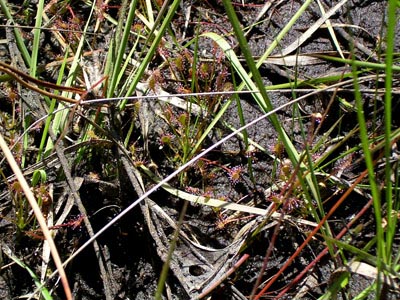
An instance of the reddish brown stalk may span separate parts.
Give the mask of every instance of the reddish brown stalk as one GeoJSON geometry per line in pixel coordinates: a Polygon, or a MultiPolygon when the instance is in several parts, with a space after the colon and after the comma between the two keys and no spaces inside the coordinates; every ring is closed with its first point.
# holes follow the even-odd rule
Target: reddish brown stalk
{"type": "MultiPolygon", "coordinates": [[[[302,277],[317,263],[321,260],[321,258],[327,254],[329,249],[327,246],[309,265],[296,276],[292,282],[288,285],[277,295],[276,299],[278,299],[285,295],[286,292],[294,285],[301,280],[302,277]]],[[[372,205],[373,199],[371,198],[367,203],[360,211],[341,231],[335,238],[337,240],[341,239],[354,224],[370,207],[372,205]]]]}
{"type": "Polygon", "coordinates": [[[357,179],[342,196],[324,217],[315,228],[304,241],[295,252],[275,275],[265,286],[255,297],[254,300],[257,300],[261,298],[271,286],[278,278],[289,266],[293,261],[308,244],[313,237],[320,229],[323,225],[328,219],[337,209],[356,187],[368,173],[368,170],[364,170],[357,179]]]}
{"type": "Polygon", "coordinates": [[[249,254],[244,254],[234,265],[234,266],[229,269],[225,274],[225,275],[220,278],[211,286],[200,294],[197,299],[201,299],[208,295],[210,293],[217,287],[226,279],[233,273],[249,258],[249,254]]]}
{"type": "Polygon", "coordinates": [[[9,75],[10,76],[22,85],[31,90],[39,93],[50,98],[53,98],[62,101],[70,103],[79,103],[79,101],[69,98],[54,94],[46,90],[40,88],[37,86],[41,86],[50,89],[80,94],[85,94],[85,91],[81,89],[73,87],[67,87],[54,84],[44,81],[35,78],[30,76],[7,64],[0,61],[0,71],[9,75]]]}

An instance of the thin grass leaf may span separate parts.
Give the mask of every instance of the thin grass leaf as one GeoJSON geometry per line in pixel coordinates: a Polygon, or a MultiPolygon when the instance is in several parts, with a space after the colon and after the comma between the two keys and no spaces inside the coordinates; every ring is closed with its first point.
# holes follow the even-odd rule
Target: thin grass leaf
{"type": "Polygon", "coordinates": [[[56,247],[54,241],[48,228],[46,222],[32,191],[29,186],[23,174],[4,139],[0,133],[0,146],[2,150],[22,189],[30,205],[46,239],[49,243],[54,262],[60,275],[66,296],[68,300],[72,300],[72,296],[68,281],[64,270],[62,266],[61,260],[56,247]]]}
{"type": "MultiPolygon", "coordinates": [[[[273,111],[273,106],[264,87],[263,81],[247,42],[237,16],[230,0],[224,0],[223,2],[228,16],[233,27],[241,49],[246,60],[248,66],[254,79],[254,83],[249,79],[249,75],[245,72],[239,76],[244,76],[245,83],[251,85],[247,87],[251,90],[254,90],[253,86],[256,85],[258,91],[260,92],[253,95],[258,98],[258,104],[260,105],[264,112],[273,111]]],[[[307,191],[307,186],[311,190],[311,194],[314,199],[319,196],[318,190],[318,186],[316,186],[310,176],[305,176],[306,185],[301,175],[305,166],[301,163],[299,154],[283,128],[276,114],[272,114],[269,118],[276,131],[277,131],[279,140],[283,142],[286,151],[294,167],[295,166],[300,165],[298,178],[303,188],[306,198],[308,208],[312,211],[312,199],[307,191]]],[[[313,216],[318,221],[319,217],[315,215],[313,216]]]]}
{"type": "MultiPolygon", "coordinates": [[[[95,11],[96,5],[95,0],[92,5],[91,9],[80,38],[79,42],[70,67],[68,76],[64,85],[67,86],[73,86],[77,76],[81,56],[86,40],[86,35],[88,31],[91,22],[90,22],[95,11]]],[[[69,111],[62,109],[66,107],[63,103],[59,102],[57,109],[59,112],[54,115],[54,120],[52,125],[52,129],[55,134],[57,134],[63,131],[66,125],[69,120],[69,111]]],[[[53,141],[49,138],[46,145],[45,153],[47,153],[53,149],[53,141]]],[[[62,95],[68,97],[69,93],[67,92],[63,92],[62,95]]]]}
{"type": "MultiPolygon", "coordinates": [[[[384,239],[384,234],[382,226],[382,207],[380,190],[375,177],[375,169],[371,151],[369,147],[370,143],[368,136],[368,131],[364,114],[364,108],[361,94],[358,80],[357,79],[357,68],[356,64],[352,64],[354,80],[355,96],[357,111],[357,115],[360,131],[360,136],[362,147],[364,152],[365,162],[367,167],[372,196],[373,198],[373,204],[375,213],[376,231],[376,236],[378,241],[377,246],[378,266],[379,274],[383,269],[383,264],[386,260],[386,253],[384,239]]],[[[380,294],[382,286],[378,275],[378,281],[376,295],[380,294]]],[[[353,59],[354,61],[354,54],[353,59]]]]}
{"type": "MultiPolygon", "coordinates": [[[[266,216],[267,210],[249,206],[229,202],[216,199],[209,197],[194,195],[177,189],[166,183],[161,186],[164,190],[173,195],[181,199],[197,204],[204,205],[217,208],[221,208],[230,210],[243,212],[251,214],[266,216]]],[[[144,171],[144,173],[148,176],[155,182],[158,183],[163,180],[159,178],[149,169],[143,165],[139,167],[144,171]]]]}
{"type": "Polygon", "coordinates": [[[33,31],[34,38],[33,41],[31,57],[30,74],[32,77],[36,77],[38,58],[38,57],[40,50],[41,29],[42,23],[42,19],[44,3],[44,0],[40,0],[37,4],[37,8],[35,20],[35,27],[33,31]]]}
{"type": "MultiPolygon", "coordinates": [[[[283,38],[289,31],[293,26],[298,19],[302,16],[304,12],[313,1],[314,0],[308,0],[303,3],[303,4],[297,11],[295,14],[288,23],[284,26],[275,39],[267,49],[263,55],[261,57],[257,63],[257,67],[260,67],[263,61],[265,61],[280,43],[283,38]]],[[[281,54],[284,58],[286,56],[295,50],[299,45],[298,46],[290,48],[289,50],[287,47],[286,51],[281,52],[281,54]]]]}
{"type": "MultiPolygon", "coordinates": [[[[18,48],[21,52],[22,56],[29,67],[31,66],[31,58],[30,54],[25,45],[24,40],[18,28],[16,27],[13,29],[16,40],[16,45],[17,43],[18,48]]],[[[6,0],[0,0],[0,2],[1,8],[7,19],[11,21],[9,26],[13,26],[16,25],[14,21],[13,17],[9,9],[9,5],[6,0]]]]}
{"type": "Polygon", "coordinates": [[[4,253],[12,260],[21,267],[27,271],[33,280],[36,286],[38,287],[41,294],[45,300],[51,300],[53,299],[50,293],[45,286],[42,285],[39,278],[37,276],[26,264],[13,254],[12,250],[4,243],[2,243],[1,246],[3,253],[4,253]]]}
{"type": "Polygon", "coordinates": [[[391,139],[392,129],[392,96],[393,78],[394,52],[396,41],[396,28],[398,20],[397,13],[398,0],[389,0],[388,6],[386,44],[386,50],[385,61],[386,65],[385,72],[386,75],[385,80],[384,114],[384,124],[385,146],[384,150],[386,163],[385,166],[385,195],[387,210],[387,214],[386,219],[387,223],[386,230],[386,258],[385,262],[389,264],[392,260],[393,246],[394,239],[397,232],[396,228],[398,221],[397,212],[393,210],[393,200],[392,171],[392,163],[391,165],[393,139],[391,139]]]}
{"type": "MultiPolygon", "coordinates": [[[[348,65],[358,68],[364,68],[364,71],[373,70],[386,70],[388,67],[386,63],[377,63],[365,61],[360,61],[355,58],[351,59],[344,59],[332,56],[316,54],[312,56],[317,57],[328,61],[337,62],[348,65]]],[[[391,68],[392,72],[400,72],[400,66],[394,65],[392,64],[390,68],[391,68]]],[[[356,70],[357,74],[360,70],[356,70]]]]}
{"type": "MultiPolygon", "coordinates": [[[[55,109],[57,103],[56,99],[51,99],[50,105],[48,111],[48,116],[46,119],[45,124],[41,138],[41,141],[39,147],[39,151],[37,157],[37,162],[42,161],[40,160],[44,157],[42,156],[46,156],[52,151],[52,147],[47,147],[47,153],[45,147],[48,142],[47,146],[51,146],[52,144],[53,143],[49,143],[47,139],[49,134],[49,130],[51,125],[51,123],[54,117],[53,113],[55,109]]],[[[60,67],[59,73],[58,75],[57,84],[60,85],[63,79],[67,62],[68,55],[68,51],[67,50],[64,56],[64,59],[60,67]]]]}
{"type": "MultiPolygon", "coordinates": [[[[302,34],[300,38],[299,38],[290,45],[287,47],[282,51],[282,55],[285,56],[293,52],[294,51],[310,38],[315,31],[319,29],[321,25],[325,22],[341,8],[348,0],[342,0],[333,7],[312,25],[307,29],[307,31],[302,34]]],[[[302,9],[304,6],[304,10],[313,1],[307,1],[303,4],[302,9]]],[[[296,15],[300,13],[299,17],[303,11],[300,10],[299,10],[296,15]]]]}
{"type": "Polygon", "coordinates": [[[335,276],[334,281],[330,283],[327,290],[324,294],[324,295],[318,298],[318,300],[326,300],[337,299],[337,295],[344,287],[348,285],[350,276],[350,274],[347,270],[343,270],[335,276]]]}
{"type": "MultiPolygon", "coordinates": [[[[366,250],[353,246],[346,242],[340,241],[330,237],[325,236],[325,238],[333,243],[339,247],[354,255],[354,259],[349,263],[349,267],[356,269],[355,261],[362,261],[367,263],[377,269],[379,262],[377,257],[367,252],[366,250]]],[[[400,278],[400,274],[388,264],[383,264],[383,269],[394,278],[400,278]]],[[[376,271],[375,274],[378,275],[378,271],[376,271]]]]}
{"type": "MultiPolygon", "coordinates": [[[[330,34],[335,47],[342,58],[344,58],[343,52],[337,39],[336,35],[334,31],[331,23],[329,19],[328,18],[325,22],[326,25],[330,34]]],[[[323,15],[327,14],[320,0],[317,0],[318,4],[322,14],[323,15]]]]}
{"type": "MultiPolygon", "coordinates": [[[[153,57],[155,52],[158,47],[160,42],[172,19],[180,3],[180,0],[174,0],[172,4],[168,8],[168,1],[164,2],[160,12],[149,35],[148,39],[150,39],[150,35],[155,32],[155,28],[161,21],[163,15],[166,11],[166,14],[160,28],[154,38],[150,47],[147,52],[145,57],[138,67],[131,81],[129,87],[125,93],[125,96],[130,96],[134,92],[136,88],[138,83],[142,80],[143,75],[153,57]]],[[[127,102],[125,99],[120,105],[119,108],[121,110],[124,108],[127,102]]]]}
{"type": "Polygon", "coordinates": [[[128,4],[128,0],[124,0],[122,4],[121,12],[123,16],[119,19],[116,33],[114,39],[114,47],[116,50],[116,52],[111,52],[107,55],[112,57],[112,65],[109,70],[112,70],[112,74],[110,74],[108,90],[107,91],[107,97],[113,97],[117,88],[119,84],[119,80],[121,77],[120,73],[121,71],[120,67],[122,64],[123,58],[127,45],[129,39],[131,26],[133,22],[138,1],[136,0],[130,2],[129,10],[126,19],[124,13],[128,4]]]}

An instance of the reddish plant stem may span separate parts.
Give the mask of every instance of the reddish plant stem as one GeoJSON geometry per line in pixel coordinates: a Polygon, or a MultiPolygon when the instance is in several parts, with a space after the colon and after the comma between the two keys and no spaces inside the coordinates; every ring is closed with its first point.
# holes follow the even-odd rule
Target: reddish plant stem
{"type": "MultiPolygon", "coordinates": [[[[275,299],[278,299],[285,295],[285,293],[303,277],[313,266],[321,260],[321,258],[327,254],[329,249],[327,246],[309,265],[296,276],[292,282],[288,285],[279,293],[275,299]]],[[[373,199],[371,198],[367,203],[360,211],[340,232],[335,238],[337,240],[341,239],[354,224],[370,207],[372,205],[373,199]]]]}
{"type": "Polygon", "coordinates": [[[317,227],[313,230],[305,240],[288,260],[277,273],[254,298],[254,300],[260,299],[263,295],[271,286],[278,278],[289,266],[293,261],[308,244],[313,237],[320,229],[327,220],[337,209],[350,194],[354,189],[362,180],[368,174],[368,170],[364,170],[357,179],[342,196],[324,217],[319,223],[317,227]]]}
{"type": "Polygon", "coordinates": [[[220,278],[211,286],[200,294],[197,298],[197,299],[201,299],[208,295],[210,293],[216,288],[227,278],[234,272],[249,258],[249,254],[244,254],[226,273],[225,275],[220,278]]]}

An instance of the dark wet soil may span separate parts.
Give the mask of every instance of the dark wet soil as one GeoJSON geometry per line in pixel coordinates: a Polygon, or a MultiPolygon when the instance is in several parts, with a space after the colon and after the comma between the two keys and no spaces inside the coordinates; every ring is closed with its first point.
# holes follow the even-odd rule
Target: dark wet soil
{"type": "MultiPolygon", "coordinates": [[[[75,299],[153,299],[180,212],[185,207],[186,212],[164,289],[163,299],[194,299],[215,285],[208,299],[248,299],[257,281],[261,290],[286,262],[313,229],[310,223],[298,221],[307,218],[306,203],[293,191],[289,206],[278,211],[291,217],[284,220],[271,219],[219,209],[185,202],[160,188],[98,238],[99,252],[89,245],[65,268],[75,299]],[[245,253],[250,257],[221,283],[216,284],[245,253]],[[264,259],[273,244],[268,262],[264,259]]],[[[91,141],[72,148],[80,133],[69,131],[64,146],[72,178],[77,181],[76,189],[95,233],[144,193],[134,182],[131,172],[142,163],[160,177],[166,177],[181,164],[179,139],[165,141],[179,132],[179,121],[190,116],[184,111],[153,98],[128,106],[117,118],[109,113],[104,115],[107,134],[96,131],[91,141]],[[123,143],[133,119],[137,120],[128,142],[131,168],[127,168],[115,141],[123,143]],[[143,113],[151,122],[144,137],[143,113]],[[79,151],[83,151],[83,159],[77,160],[79,151]]],[[[276,132],[270,122],[265,119],[247,130],[248,137],[263,148],[247,151],[241,138],[232,138],[171,182],[172,186],[190,193],[266,209],[288,181],[290,174],[282,177],[286,153],[281,151],[276,132]],[[239,170],[239,178],[232,178],[231,170],[239,170]],[[273,186],[279,186],[273,193],[268,189],[273,186]]],[[[5,246],[40,277],[43,258],[43,242],[37,234],[37,224],[27,214],[25,227],[15,223],[21,213],[15,203],[23,203],[25,211],[30,211],[17,188],[11,184],[15,181],[7,164],[3,162],[1,166],[2,175],[0,217],[1,254],[0,299],[14,299],[29,295],[35,289],[32,277],[5,252],[5,246]]],[[[326,134],[326,144],[348,134],[356,125],[356,112],[342,107],[336,99],[343,98],[354,104],[351,90],[316,94],[300,102],[300,108],[287,107],[277,114],[298,151],[304,151],[306,138],[301,134],[316,129],[310,114],[321,113],[325,118],[310,144],[314,145],[326,134]],[[328,132],[338,119],[342,119],[332,132],[328,132]]],[[[387,3],[383,1],[348,1],[330,19],[333,24],[342,24],[334,29],[341,47],[348,55],[354,37],[356,58],[380,62],[387,3]]],[[[182,46],[198,33],[211,31],[223,35],[232,31],[221,1],[184,1],[170,28],[182,46]],[[186,12],[190,13],[187,27],[184,26],[186,12]]],[[[167,34],[164,48],[160,48],[144,81],[153,76],[157,86],[170,93],[180,93],[190,89],[190,70],[194,46],[185,49],[171,46],[171,38],[167,34]],[[169,67],[164,64],[162,55],[169,57],[172,62],[169,67]]],[[[72,196],[71,186],[57,156],[53,154],[39,166],[46,171],[45,193],[51,203],[41,205],[44,211],[53,211],[58,218],[70,201],[75,201],[64,223],[72,222],[83,213],[72,196]]],[[[251,28],[247,36],[253,54],[260,57],[303,3],[295,1],[274,1],[258,25],[251,28]]],[[[345,263],[343,258],[327,254],[285,294],[284,299],[316,299],[332,286],[336,272],[345,263]]],[[[325,212],[329,211],[364,168],[360,151],[354,153],[350,169],[347,156],[324,167],[325,174],[341,173],[337,182],[320,178],[321,194],[325,212]]],[[[260,68],[266,86],[295,80],[321,77],[329,73],[341,74],[347,70],[340,64],[321,61],[317,64],[289,65],[266,63],[260,68]]],[[[226,59],[209,39],[199,38],[201,56],[214,78],[210,83],[203,73],[197,91],[221,91],[234,80],[226,59]],[[219,55],[220,63],[214,59],[219,55]]],[[[275,298],[326,247],[322,237],[317,235],[269,289],[264,299],[275,298]]],[[[357,191],[352,193],[328,221],[331,232],[338,234],[369,201],[368,191],[357,191]]],[[[64,261],[91,237],[83,223],[76,228],[72,225],[58,229],[55,240],[64,261]]],[[[317,2],[313,2],[271,55],[278,56],[322,16],[317,2]]],[[[352,230],[343,238],[354,246],[362,249],[374,234],[373,210],[370,206],[355,225],[359,231],[352,230]]],[[[21,124],[6,129],[13,107],[8,89],[18,89],[15,82],[4,84],[0,106],[1,132],[11,142],[22,133],[21,124]]],[[[336,49],[326,28],[321,28],[291,54],[333,53],[336,49]]],[[[226,124],[239,129],[238,107],[234,100],[221,120],[205,140],[202,149],[214,144],[230,132],[226,124]]],[[[235,2],[236,11],[243,27],[254,25],[265,1],[235,2]]],[[[44,66],[64,54],[51,32],[44,31],[39,65],[44,66]]],[[[347,289],[337,295],[338,299],[350,299],[371,284],[370,278],[352,272],[347,289]]],[[[32,26],[35,4],[24,5],[21,1],[8,1],[19,25],[32,26]],[[31,12],[31,17],[23,17],[23,11],[31,12]]],[[[29,133],[29,150],[24,170],[27,178],[31,178],[43,127],[29,133]]],[[[103,32],[88,39],[87,51],[107,48],[115,26],[104,19],[103,32]]],[[[381,105],[381,96],[364,93],[365,109],[372,126],[380,128],[383,110],[373,115],[374,105],[381,105]]],[[[263,114],[251,96],[239,95],[245,123],[263,114]]],[[[277,107],[306,92],[270,92],[271,103],[277,107]]],[[[75,29],[81,25],[72,23],[69,10],[59,8],[54,25],[75,29]]],[[[56,279],[52,278],[45,283],[55,299],[64,299],[62,287],[56,279]]],[[[84,21],[90,8],[78,1],[72,1],[69,7],[84,21]]],[[[332,153],[332,159],[360,142],[355,134],[332,153]]],[[[205,97],[210,113],[217,110],[228,98],[205,97]]],[[[8,43],[1,43],[0,48],[3,62],[12,62],[8,43]]],[[[57,73],[47,68],[40,75],[42,79],[55,82],[57,73]]],[[[212,119],[206,117],[191,127],[202,131],[212,119]]],[[[118,4],[111,0],[108,14],[118,18],[118,4]]],[[[144,188],[148,191],[155,183],[141,172],[144,188]]],[[[29,29],[23,29],[26,44],[31,47],[32,35],[29,29]]],[[[362,82],[362,89],[375,89],[376,80],[362,82]]],[[[399,294],[387,287],[386,299],[398,299],[399,294]]],[[[228,38],[240,58],[241,53],[234,36],[228,38]]],[[[338,1],[322,1],[327,12],[338,1]]],[[[88,117],[95,114],[95,107],[79,112],[88,117]]],[[[69,35],[69,43],[76,48],[76,36],[69,35]]],[[[7,39],[5,28],[0,27],[1,39],[7,39]]],[[[328,145],[319,149],[315,156],[322,156],[328,145]]],[[[85,126],[88,121],[73,119],[79,126],[85,126]]],[[[50,260],[48,274],[55,269],[50,260]]],[[[21,157],[20,151],[14,150],[15,157],[21,157]]],[[[400,50],[398,37],[395,51],[400,50]]],[[[2,25],[7,19],[1,14],[2,25]]],[[[399,103],[395,93],[393,103],[399,103]]],[[[136,19],[135,25],[144,26],[136,19]]],[[[16,117],[21,123],[22,114],[16,117]]],[[[375,299],[372,293],[367,299],[375,299]]]]}

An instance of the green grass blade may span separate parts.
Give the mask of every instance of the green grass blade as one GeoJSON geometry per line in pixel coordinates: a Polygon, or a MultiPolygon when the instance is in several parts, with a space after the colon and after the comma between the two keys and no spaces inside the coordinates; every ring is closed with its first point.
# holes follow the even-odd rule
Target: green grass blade
{"type": "MultiPolygon", "coordinates": [[[[119,83],[118,79],[120,78],[120,67],[122,64],[123,58],[127,45],[129,39],[131,26],[133,22],[135,14],[136,7],[138,1],[136,0],[131,2],[126,20],[126,22],[124,18],[126,14],[123,14],[118,23],[116,34],[114,40],[115,41],[114,46],[117,49],[115,55],[116,56],[113,60],[112,70],[112,74],[110,78],[109,86],[107,92],[107,97],[111,97],[114,96],[115,91],[119,83]],[[124,26],[122,35],[121,36],[122,26],[124,26]]],[[[122,5],[121,13],[125,12],[128,1],[125,0],[122,5]]],[[[114,51],[108,54],[114,55],[114,51]]]]}
{"type": "Polygon", "coordinates": [[[32,77],[36,77],[37,66],[38,62],[38,56],[40,49],[41,30],[42,22],[43,9],[44,5],[44,0],[39,0],[38,4],[37,5],[37,10],[35,20],[34,36],[32,50],[31,59],[30,70],[30,74],[32,77]]]}
{"type": "Polygon", "coordinates": [[[385,148],[385,180],[386,184],[385,195],[387,207],[387,214],[386,249],[386,258],[389,260],[384,262],[389,263],[392,259],[392,247],[396,232],[397,218],[397,213],[393,211],[393,193],[391,175],[392,177],[392,166],[390,162],[391,158],[392,148],[391,131],[392,133],[392,95],[393,77],[394,51],[396,40],[396,34],[397,16],[396,16],[398,1],[396,0],[390,0],[388,6],[386,44],[386,52],[385,61],[386,65],[385,72],[386,75],[385,80],[384,114],[384,122],[385,148]]]}
{"type": "MultiPolygon", "coordinates": [[[[64,85],[67,86],[73,86],[76,79],[76,75],[79,67],[79,63],[83,49],[86,39],[86,34],[91,23],[90,21],[92,18],[95,8],[95,1],[92,5],[90,13],[87,19],[80,39],[77,48],[68,73],[67,79],[64,85]]],[[[55,134],[57,134],[62,131],[68,119],[69,110],[64,110],[65,106],[63,103],[59,103],[57,109],[58,112],[55,114],[53,123],[52,125],[52,129],[55,134]]],[[[45,153],[49,153],[53,148],[53,143],[51,139],[48,139],[45,151],[45,153]]],[[[63,91],[62,95],[68,97],[68,93],[64,92],[63,91]]]]}
{"type": "MultiPolygon", "coordinates": [[[[169,7],[162,23],[158,32],[155,36],[153,41],[145,57],[138,68],[136,73],[126,94],[126,96],[131,95],[134,91],[136,87],[138,82],[141,80],[144,73],[149,64],[152,59],[157,48],[158,47],[163,36],[168,27],[169,27],[173,17],[180,4],[180,0],[174,0],[169,7]]],[[[162,8],[166,9],[168,2],[165,2],[162,8]]],[[[121,105],[121,108],[123,108],[126,102],[121,105]]],[[[162,13],[160,10],[159,14],[161,17],[162,13]]],[[[156,21],[155,26],[156,26],[157,22],[156,21]]]]}
{"type": "Polygon", "coordinates": [[[278,45],[283,38],[289,31],[293,26],[296,21],[302,16],[304,12],[313,1],[314,0],[308,0],[304,2],[304,3],[295,14],[292,18],[285,26],[280,32],[259,60],[257,64],[257,68],[261,66],[262,64],[269,56],[278,45]]]}
{"type": "MultiPolygon", "coordinates": [[[[43,157],[43,155],[46,156],[50,153],[46,153],[44,147],[45,147],[49,132],[49,129],[54,116],[53,115],[54,110],[57,103],[56,99],[52,99],[48,110],[48,116],[46,120],[42,135],[37,158],[37,162],[39,162],[43,157]]],[[[67,62],[68,55],[68,51],[66,51],[63,62],[60,67],[58,78],[57,80],[57,84],[60,85],[64,76],[64,73],[67,62]]]]}
{"type": "Polygon", "coordinates": [[[40,291],[42,295],[45,300],[51,300],[53,299],[50,293],[45,286],[42,285],[39,278],[37,276],[26,264],[13,254],[11,249],[4,243],[3,243],[1,247],[2,247],[2,251],[5,252],[8,257],[21,267],[27,271],[33,280],[35,284],[40,291]]]}
{"type": "MultiPolygon", "coordinates": [[[[314,57],[317,57],[328,61],[337,62],[345,64],[359,68],[364,68],[366,72],[368,70],[366,69],[377,70],[385,70],[389,67],[387,67],[387,63],[376,63],[364,61],[360,61],[355,59],[344,59],[336,57],[324,55],[314,55],[314,57]]],[[[392,64],[390,67],[393,73],[394,72],[400,72],[400,66],[397,66],[392,64]]]]}
{"type": "MultiPolygon", "coordinates": [[[[258,103],[264,112],[267,112],[273,110],[273,106],[264,87],[262,79],[251,52],[236,14],[230,0],[223,1],[227,14],[235,32],[236,38],[237,38],[247,64],[254,79],[254,84],[247,72],[241,72],[239,76],[245,76],[245,81],[250,90],[259,90],[259,93],[254,94],[258,99],[258,103]],[[256,88],[253,88],[255,84],[256,88]]],[[[279,138],[284,144],[289,157],[292,162],[293,166],[295,166],[300,163],[300,158],[296,149],[284,130],[276,114],[272,114],[269,118],[277,133],[279,138]]],[[[317,187],[313,183],[310,176],[306,176],[306,181],[314,198],[318,197],[317,187]]],[[[304,191],[306,191],[306,186],[303,186],[304,191]]],[[[312,199],[308,199],[309,203],[312,199]]]]}
{"type": "MultiPolygon", "coordinates": [[[[24,40],[18,28],[14,28],[14,34],[16,39],[16,43],[26,64],[30,67],[31,65],[31,58],[29,52],[26,47],[24,43],[24,40]]],[[[11,13],[9,9],[9,5],[6,0],[0,0],[0,5],[3,12],[8,20],[11,20],[11,26],[16,24],[15,23],[11,13]]]]}
{"type": "MultiPolygon", "coordinates": [[[[375,215],[377,243],[378,269],[379,274],[382,270],[383,262],[386,261],[386,255],[384,239],[384,234],[382,226],[382,210],[380,190],[377,183],[375,175],[374,164],[371,151],[369,147],[370,143],[368,136],[368,130],[364,113],[364,104],[362,100],[359,83],[357,79],[357,64],[351,64],[353,71],[355,92],[354,92],[357,111],[357,115],[360,132],[360,137],[363,150],[369,178],[369,182],[373,199],[373,203],[375,215]]],[[[378,279],[377,295],[380,291],[382,285],[379,281],[379,276],[378,279]]]]}

